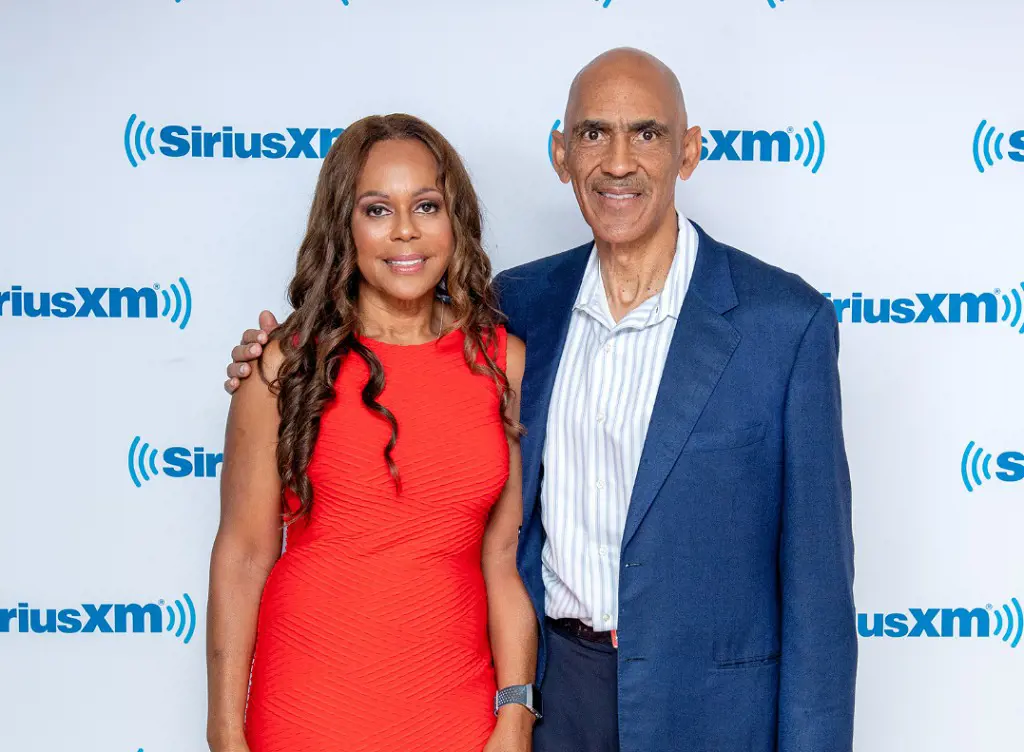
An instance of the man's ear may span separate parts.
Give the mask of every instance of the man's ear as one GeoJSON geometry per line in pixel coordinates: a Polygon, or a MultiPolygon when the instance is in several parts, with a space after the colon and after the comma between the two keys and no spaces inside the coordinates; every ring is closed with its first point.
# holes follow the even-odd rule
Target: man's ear
{"type": "Polygon", "coordinates": [[[551,134],[552,158],[552,163],[555,171],[562,183],[566,184],[570,182],[571,177],[566,165],[566,140],[563,131],[553,130],[551,134]]]}
{"type": "Polygon", "coordinates": [[[687,130],[683,137],[682,150],[682,159],[679,176],[683,181],[689,178],[700,163],[703,145],[701,128],[698,126],[693,126],[687,130]]]}

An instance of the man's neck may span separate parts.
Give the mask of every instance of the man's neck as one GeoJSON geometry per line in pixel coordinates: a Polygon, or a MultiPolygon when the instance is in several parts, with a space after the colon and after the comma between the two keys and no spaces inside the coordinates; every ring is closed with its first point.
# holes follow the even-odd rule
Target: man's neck
{"type": "Polygon", "coordinates": [[[612,244],[595,239],[600,265],[601,276],[611,315],[616,323],[648,299],[660,293],[665,284],[675,255],[679,230],[677,217],[674,212],[655,232],[652,236],[629,246],[612,244]]]}

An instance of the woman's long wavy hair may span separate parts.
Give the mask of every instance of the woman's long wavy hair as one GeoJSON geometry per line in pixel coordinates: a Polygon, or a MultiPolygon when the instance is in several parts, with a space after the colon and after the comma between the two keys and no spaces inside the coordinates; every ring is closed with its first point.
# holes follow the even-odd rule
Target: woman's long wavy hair
{"type": "Polygon", "coordinates": [[[380,360],[359,339],[358,296],[361,278],[351,226],[357,180],[372,147],[382,141],[414,138],[431,150],[438,167],[438,181],[452,225],[455,249],[443,281],[445,299],[455,317],[441,335],[460,329],[465,335],[464,357],[469,368],[494,380],[508,432],[522,433],[522,427],[504,417],[511,396],[508,378],[496,361],[495,330],[503,321],[491,283],[491,264],[481,244],[482,229],[479,202],[465,167],[452,145],[428,123],[407,114],[366,117],[347,128],[331,147],[320,172],[304,238],[299,249],[295,274],[289,286],[289,298],[294,311],[271,337],[279,342],[284,358],[271,388],[276,392],[280,419],[276,459],[283,486],[300,501],[297,510],[283,504],[285,524],[310,516],[314,493],[307,471],[319,432],[321,413],[333,397],[334,383],[345,358],[351,354],[364,360],[371,374],[361,393],[363,404],[390,424],[391,436],[383,450],[383,458],[400,494],[402,481],[392,455],[398,439],[398,419],[378,400],[386,381],[380,360]]]}

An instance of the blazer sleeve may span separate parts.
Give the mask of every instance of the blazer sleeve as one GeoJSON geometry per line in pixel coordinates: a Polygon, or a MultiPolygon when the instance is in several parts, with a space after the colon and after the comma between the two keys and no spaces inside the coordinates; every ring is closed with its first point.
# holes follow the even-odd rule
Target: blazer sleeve
{"type": "Polygon", "coordinates": [[[507,319],[507,332],[526,341],[525,322],[518,313],[516,281],[510,272],[506,270],[495,277],[493,285],[498,301],[498,306],[507,319]]]}
{"type": "Polygon", "coordinates": [[[853,594],[854,566],[850,478],[843,437],[838,362],[838,324],[832,304],[825,299],[804,331],[787,387],[784,421],[784,490],[780,552],[782,646],[780,668],[778,752],[852,752],[852,745],[857,654],[856,617],[853,594]]]}

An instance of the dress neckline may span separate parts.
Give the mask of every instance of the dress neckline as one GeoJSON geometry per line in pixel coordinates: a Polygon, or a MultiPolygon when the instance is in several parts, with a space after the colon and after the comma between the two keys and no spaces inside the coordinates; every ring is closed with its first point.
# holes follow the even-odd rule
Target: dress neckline
{"type": "Polygon", "coordinates": [[[447,340],[462,330],[455,329],[437,338],[420,343],[404,344],[387,342],[358,334],[356,336],[359,341],[369,346],[376,348],[391,348],[403,350],[413,350],[439,344],[447,340]]]}

